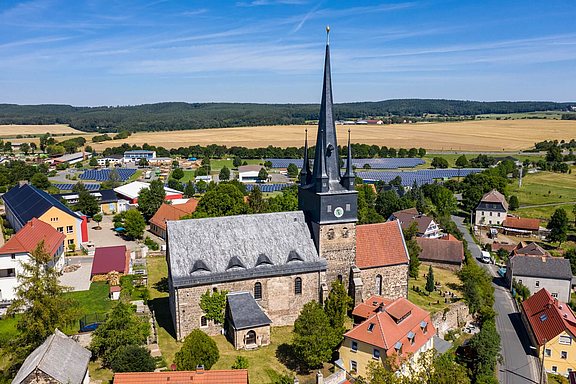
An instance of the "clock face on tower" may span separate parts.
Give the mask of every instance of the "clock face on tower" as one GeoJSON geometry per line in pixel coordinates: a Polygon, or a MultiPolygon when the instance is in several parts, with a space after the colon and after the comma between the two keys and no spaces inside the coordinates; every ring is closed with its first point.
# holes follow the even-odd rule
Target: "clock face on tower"
{"type": "Polygon", "coordinates": [[[342,207],[336,207],[334,211],[334,215],[338,218],[342,217],[344,213],[344,211],[342,207]]]}

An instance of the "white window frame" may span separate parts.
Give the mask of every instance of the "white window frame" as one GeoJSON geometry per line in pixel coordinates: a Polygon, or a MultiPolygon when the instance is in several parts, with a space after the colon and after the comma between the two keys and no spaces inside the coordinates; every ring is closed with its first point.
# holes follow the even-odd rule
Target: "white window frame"
{"type": "Polygon", "coordinates": [[[568,352],[566,351],[561,351],[561,356],[559,357],[563,360],[566,360],[568,357],[568,352]]]}
{"type": "Polygon", "coordinates": [[[560,335],[559,338],[559,344],[566,345],[571,345],[572,343],[572,337],[567,335],[560,335]]]}
{"type": "Polygon", "coordinates": [[[551,357],[552,353],[551,349],[547,348],[546,348],[544,352],[545,357],[551,357]]]}
{"type": "Polygon", "coordinates": [[[358,350],[358,345],[357,341],[352,340],[351,343],[351,349],[353,352],[357,352],[358,350]]]}
{"type": "Polygon", "coordinates": [[[374,359],[379,360],[381,356],[380,351],[379,349],[375,348],[373,348],[373,352],[372,357],[374,359]],[[375,355],[377,354],[378,356],[375,355]]]}
{"type": "Polygon", "coordinates": [[[74,230],[73,226],[69,225],[71,226],[67,226],[66,228],[67,234],[71,234],[75,231],[74,230]]]}
{"type": "Polygon", "coordinates": [[[350,360],[350,371],[353,372],[358,372],[358,362],[354,360],[350,360]],[[352,366],[355,365],[355,368],[352,366]]]}

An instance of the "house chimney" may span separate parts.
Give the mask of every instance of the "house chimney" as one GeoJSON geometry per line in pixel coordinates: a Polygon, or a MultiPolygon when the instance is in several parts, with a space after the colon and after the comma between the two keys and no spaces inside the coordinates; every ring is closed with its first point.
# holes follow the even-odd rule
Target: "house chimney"
{"type": "Polygon", "coordinates": [[[323,375],[319,370],[316,375],[316,384],[322,384],[324,383],[323,379],[323,375]]]}
{"type": "Polygon", "coordinates": [[[19,182],[19,187],[21,188],[23,186],[28,184],[28,180],[22,180],[20,181],[19,182]]]}
{"type": "Polygon", "coordinates": [[[197,365],[196,372],[196,374],[203,374],[204,372],[204,365],[200,364],[201,365],[197,365]]]}
{"type": "Polygon", "coordinates": [[[558,304],[558,300],[556,299],[554,299],[554,306],[557,306],[558,304]]]}

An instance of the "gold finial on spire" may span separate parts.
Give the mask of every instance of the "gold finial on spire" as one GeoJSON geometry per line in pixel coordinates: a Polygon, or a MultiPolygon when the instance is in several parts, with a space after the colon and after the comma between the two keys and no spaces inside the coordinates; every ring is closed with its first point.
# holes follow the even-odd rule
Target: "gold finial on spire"
{"type": "Polygon", "coordinates": [[[329,43],[329,36],[330,28],[328,24],[326,28],[327,36],[327,46],[329,43]]]}

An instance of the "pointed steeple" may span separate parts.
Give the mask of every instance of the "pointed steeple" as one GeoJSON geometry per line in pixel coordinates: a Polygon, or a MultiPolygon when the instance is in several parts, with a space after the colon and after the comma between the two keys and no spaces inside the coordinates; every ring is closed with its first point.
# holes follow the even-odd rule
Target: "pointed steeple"
{"type": "Polygon", "coordinates": [[[312,173],[309,167],[308,150],[307,129],[304,131],[306,132],[305,137],[304,158],[303,165],[300,174],[300,182],[301,186],[309,185],[312,174],[312,173]]]}
{"type": "Polygon", "coordinates": [[[352,166],[352,161],[350,133],[350,128],[348,131],[348,152],[347,157],[346,172],[342,178],[341,183],[346,189],[351,190],[355,190],[355,177],[352,166]]]}
{"type": "MultiPolygon", "coordinates": [[[[327,38],[322,98],[316,145],[313,180],[317,179],[321,176],[319,172],[325,172],[328,179],[328,183],[340,182],[341,177],[335,126],[333,115],[333,100],[331,79],[330,58],[330,50],[327,38]]],[[[329,33],[329,27],[327,27],[327,33],[329,33]]]]}
{"type": "Polygon", "coordinates": [[[329,179],[326,170],[326,146],[324,140],[324,134],[323,130],[319,130],[318,135],[318,139],[315,152],[315,160],[314,165],[313,178],[315,185],[315,192],[327,192],[329,189],[329,179]]]}

